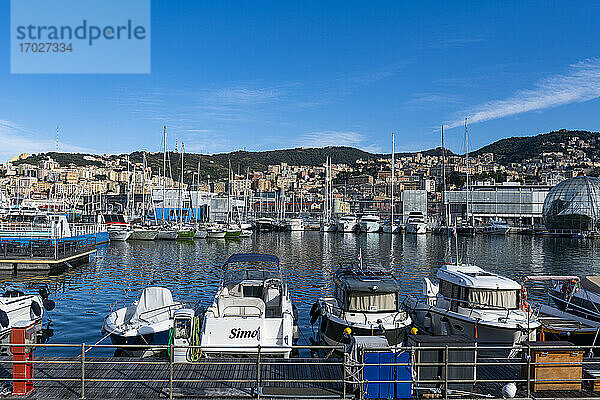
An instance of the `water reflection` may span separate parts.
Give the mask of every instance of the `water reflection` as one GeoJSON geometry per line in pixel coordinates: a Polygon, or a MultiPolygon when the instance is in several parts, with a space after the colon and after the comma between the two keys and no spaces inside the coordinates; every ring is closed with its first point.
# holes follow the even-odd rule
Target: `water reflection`
{"type": "MultiPolygon", "coordinates": [[[[143,288],[152,285],[166,286],[173,292],[174,298],[193,304],[199,302],[207,305],[212,299],[220,277],[222,264],[232,253],[249,252],[263,252],[277,255],[280,259],[289,283],[292,295],[300,311],[300,325],[307,337],[310,332],[308,311],[318,297],[332,294],[331,276],[339,266],[357,264],[358,248],[362,248],[365,265],[380,265],[392,268],[400,279],[404,293],[421,291],[422,277],[433,275],[445,256],[456,254],[456,240],[443,235],[329,234],[311,232],[255,233],[251,238],[239,240],[217,240],[134,242],[118,242],[100,246],[97,253],[88,265],[53,275],[3,275],[0,279],[5,288],[10,287],[26,290],[47,283],[57,304],[55,310],[49,313],[54,331],[51,343],[94,343],[99,339],[103,318],[116,303],[121,306],[138,299],[143,288]]],[[[467,253],[471,261],[484,268],[520,280],[529,274],[571,274],[582,275],[599,274],[600,247],[593,241],[515,235],[506,237],[480,235],[473,238],[459,237],[457,241],[462,258],[467,253]]],[[[535,288],[529,296],[544,296],[542,288],[535,288]]]]}

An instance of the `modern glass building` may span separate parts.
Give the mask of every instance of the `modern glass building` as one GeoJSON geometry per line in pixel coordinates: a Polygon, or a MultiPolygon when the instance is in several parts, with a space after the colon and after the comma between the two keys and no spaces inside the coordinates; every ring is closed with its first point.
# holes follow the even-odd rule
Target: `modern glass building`
{"type": "Polygon", "coordinates": [[[600,179],[592,177],[583,176],[579,176],[565,180],[554,186],[548,194],[544,203],[543,211],[544,223],[548,229],[592,230],[596,230],[600,225],[600,179]]]}

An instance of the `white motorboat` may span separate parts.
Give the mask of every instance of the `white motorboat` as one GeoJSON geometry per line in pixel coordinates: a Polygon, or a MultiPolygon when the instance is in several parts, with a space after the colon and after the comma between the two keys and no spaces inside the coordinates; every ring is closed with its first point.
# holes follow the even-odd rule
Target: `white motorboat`
{"type": "Polygon", "coordinates": [[[355,232],[359,229],[359,225],[358,220],[354,215],[348,215],[350,214],[341,216],[338,221],[337,228],[338,232],[344,233],[348,233],[355,232]]]}
{"type": "Polygon", "coordinates": [[[164,227],[158,230],[157,238],[160,240],[173,240],[177,239],[178,234],[178,230],[174,228],[164,227]]]}
{"type": "Polygon", "coordinates": [[[124,215],[120,214],[108,214],[103,216],[105,221],[110,241],[126,241],[130,237],[133,232],[131,225],[126,221],[124,215]]]}
{"type": "Polygon", "coordinates": [[[427,234],[427,225],[424,214],[420,211],[411,211],[407,218],[406,229],[406,233],[413,234],[427,234]]]}
{"type": "Polygon", "coordinates": [[[204,239],[207,237],[208,233],[208,232],[206,228],[202,226],[198,226],[197,228],[196,226],[194,237],[196,239],[204,239]]]}
{"type": "Polygon", "coordinates": [[[481,228],[481,233],[495,235],[508,235],[511,229],[507,222],[503,220],[499,219],[492,219],[486,224],[481,228]]]}
{"type": "Polygon", "coordinates": [[[582,280],[577,277],[553,277],[553,284],[548,293],[549,297],[556,305],[560,310],[591,320],[600,322],[600,276],[585,276],[582,280]]]}
{"type": "Polygon", "coordinates": [[[312,325],[318,322],[318,341],[327,345],[338,345],[350,343],[351,336],[385,336],[391,346],[401,345],[406,336],[407,330],[411,323],[411,319],[407,312],[400,308],[399,300],[400,290],[400,285],[390,272],[379,269],[351,268],[342,268],[334,274],[335,293],[333,297],[320,298],[313,306],[310,312],[312,325]],[[348,327],[351,331],[350,336],[345,332],[348,327]]]}
{"type": "MultiPolygon", "coordinates": [[[[11,331],[14,324],[22,321],[28,324],[33,323],[36,334],[36,338],[41,332],[44,309],[51,311],[55,306],[54,301],[48,299],[49,294],[46,288],[41,288],[38,294],[26,294],[19,290],[8,290],[0,296],[0,344],[5,345],[10,344],[11,338],[11,331]]],[[[8,346],[0,346],[0,354],[10,354],[10,350],[8,346]]]]}
{"type": "Polygon", "coordinates": [[[253,232],[252,230],[242,230],[240,234],[240,238],[248,238],[252,236],[253,232]]]}
{"type": "MultiPolygon", "coordinates": [[[[419,298],[411,295],[406,300],[406,304],[410,311],[415,324],[426,333],[437,335],[463,334],[473,339],[483,346],[513,346],[527,340],[536,340],[536,330],[541,326],[528,304],[521,296],[522,286],[513,280],[484,270],[478,266],[466,264],[458,265],[444,264],[437,272],[438,283],[433,283],[428,277],[424,278],[423,297],[419,298]]],[[[514,354],[508,348],[504,350],[497,349],[492,353],[514,354]]]]}
{"type": "Polygon", "coordinates": [[[169,331],[173,325],[174,311],[184,307],[181,302],[174,301],[171,293],[166,287],[149,287],[144,289],[139,299],[128,306],[115,310],[105,317],[102,329],[102,335],[109,334],[113,345],[138,345],[143,347],[142,351],[151,350],[152,345],[167,345],[169,340],[169,331]]]}
{"type": "Polygon", "coordinates": [[[245,222],[243,222],[239,224],[242,231],[245,230],[251,230],[253,229],[253,225],[251,223],[245,222]]]}
{"type": "Polygon", "coordinates": [[[380,220],[378,216],[374,215],[364,215],[359,219],[360,230],[361,232],[370,233],[379,233],[381,229],[380,220]]]}
{"type": "Polygon", "coordinates": [[[323,232],[329,233],[333,232],[336,232],[337,228],[337,224],[336,224],[333,222],[324,222],[321,224],[320,231],[323,232]]]}
{"type": "Polygon", "coordinates": [[[293,218],[286,221],[286,229],[289,231],[304,231],[304,223],[303,219],[299,218],[293,218]]]}
{"type": "Polygon", "coordinates": [[[159,230],[155,229],[140,227],[134,227],[132,232],[128,239],[129,240],[144,240],[151,241],[156,239],[158,235],[158,231],[159,230]]]}
{"type": "Polygon", "coordinates": [[[250,253],[232,255],[224,264],[224,273],[212,304],[205,312],[202,326],[201,345],[203,355],[208,356],[231,355],[256,355],[261,345],[261,355],[275,356],[288,358],[292,350],[291,346],[297,337],[297,332],[295,311],[288,290],[287,285],[283,282],[278,258],[272,255],[250,253]]]}
{"type": "Polygon", "coordinates": [[[220,239],[225,238],[226,234],[226,231],[220,225],[216,224],[211,224],[206,227],[207,233],[207,238],[214,239],[220,239]]]}

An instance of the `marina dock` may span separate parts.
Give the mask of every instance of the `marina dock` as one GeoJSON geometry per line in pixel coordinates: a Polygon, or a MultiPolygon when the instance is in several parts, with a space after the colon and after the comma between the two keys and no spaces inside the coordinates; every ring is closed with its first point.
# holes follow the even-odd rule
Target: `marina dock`
{"type": "MultiPolygon", "coordinates": [[[[132,357],[93,357],[86,354],[91,348],[82,346],[80,357],[39,357],[34,360],[34,391],[24,396],[9,395],[13,362],[11,357],[0,357],[0,378],[5,398],[48,399],[146,399],[179,398],[195,399],[216,398],[240,399],[259,398],[284,399],[294,398],[317,399],[352,399],[373,398],[373,387],[382,381],[367,380],[366,368],[390,368],[392,364],[352,361],[349,356],[328,358],[304,356],[286,359],[261,357],[257,358],[202,358],[192,363],[174,363],[167,357],[136,358],[132,357]]],[[[447,362],[440,365],[431,362],[413,363],[413,369],[433,368],[449,372],[434,379],[414,376],[408,381],[392,378],[384,383],[388,388],[394,385],[412,385],[412,398],[502,398],[502,386],[515,381],[518,389],[514,398],[600,398],[599,358],[584,358],[582,366],[582,378],[576,381],[582,390],[554,390],[534,391],[534,384],[545,380],[524,375],[528,362],[521,358],[480,358],[473,362],[447,362]],[[454,367],[474,371],[471,379],[452,372],[454,367]]],[[[395,368],[404,368],[407,364],[397,363],[395,368]]],[[[393,398],[393,388],[390,395],[381,398],[393,398]]]]}

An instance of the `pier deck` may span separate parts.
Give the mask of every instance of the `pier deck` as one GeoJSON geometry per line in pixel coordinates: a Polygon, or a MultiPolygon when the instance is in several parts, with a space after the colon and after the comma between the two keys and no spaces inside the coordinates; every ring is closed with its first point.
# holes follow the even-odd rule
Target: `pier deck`
{"type": "MultiPolygon", "coordinates": [[[[84,394],[87,399],[150,399],[170,398],[170,366],[167,360],[112,357],[86,357],[84,394]]],[[[261,360],[260,376],[261,384],[260,397],[273,399],[296,398],[343,398],[343,370],[337,359],[328,360],[304,358],[293,359],[261,360]]],[[[192,364],[173,364],[173,397],[191,399],[221,398],[234,399],[257,398],[257,370],[256,359],[204,359],[200,362],[192,364]]],[[[2,396],[11,399],[78,399],[82,397],[81,364],[80,359],[72,358],[43,357],[36,359],[35,372],[35,390],[27,396],[2,396]]],[[[500,359],[490,365],[478,366],[475,393],[502,399],[502,386],[507,382],[521,379],[520,365],[507,365],[500,359]]],[[[529,398],[537,399],[550,398],[600,398],[600,392],[593,392],[589,384],[584,382],[583,391],[555,391],[531,392],[529,398]]],[[[0,362],[0,379],[12,379],[10,358],[2,358],[0,362]]],[[[598,370],[600,359],[584,361],[584,370],[598,370]]],[[[526,385],[520,383],[516,398],[527,398],[526,385]]],[[[347,399],[356,397],[350,391],[351,385],[347,384],[347,399]]],[[[419,397],[426,398],[425,391],[419,391],[419,397]]],[[[473,393],[470,398],[479,397],[473,393]]]]}

